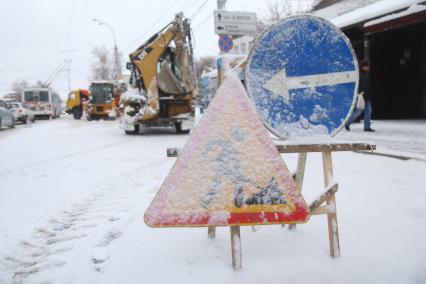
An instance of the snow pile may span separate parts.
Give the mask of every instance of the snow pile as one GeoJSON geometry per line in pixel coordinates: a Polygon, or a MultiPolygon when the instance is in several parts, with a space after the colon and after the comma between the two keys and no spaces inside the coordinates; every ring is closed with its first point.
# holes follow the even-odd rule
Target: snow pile
{"type": "Polygon", "coordinates": [[[142,91],[144,90],[140,91],[138,89],[128,88],[127,91],[122,94],[120,98],[120,102],[125,101],[135,102],[137,103],[142,102],[146,102],[147,99],[145,93],[142,91]]]}

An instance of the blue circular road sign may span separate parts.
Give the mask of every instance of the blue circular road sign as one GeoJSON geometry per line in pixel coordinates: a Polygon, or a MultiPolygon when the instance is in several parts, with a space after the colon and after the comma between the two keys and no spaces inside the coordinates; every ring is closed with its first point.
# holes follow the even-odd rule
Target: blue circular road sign
{"type": "Polygon", "coordinates": [[[222,51],[226,52],[230,51],[233,47],[233,41],[232,37],[231,37],[227,35],[221,35],[219,38],[219,47],[222,51]]]}
{"type": "Polygon", "coordinates": [[[269,27],[258,39],[248,58],[245,77],[247,90],[267,128],[279,137],[284,139],[317,135],[334,135],[341,129],[348,118],[355,103],[358,84],[358,66],[355,54],[349,41],[343,33],[334,25],[323,19],[307,15],[301,15],[287,18],[269,27]]]}

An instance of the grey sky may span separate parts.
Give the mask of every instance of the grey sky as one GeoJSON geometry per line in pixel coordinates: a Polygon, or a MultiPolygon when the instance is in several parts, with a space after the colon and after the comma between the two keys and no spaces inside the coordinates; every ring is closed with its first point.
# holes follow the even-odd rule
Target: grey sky
{"type": "MultiPolygon", "coordinates": [[[[57,66],[68,56],[72,59],[71,68],[71,88],[88,88],[89,66],[92,59],[90,53],[94,46],[104,45],[112,51],[113,45],[113,37],[111,32],[107,27],[96,24],[92,19],[96,18],[106,22],[114,29],[119,50],[123,52],[124,58],[154,33],[171,21],[176,12],[183,11],[186,17],[192,17],[192,26],[195,37],[195,56],[214,55],[218,53],[217,38],[213,29],[213,11],[216,7],[216,0],[156,0],[152,1],[142,0],[24,0],[0,0],[0,33],[2,37],[0,48],[0,98],[10,90],[10,85],[16,80],[24,79],[34,84],[37,80],[45,81],[57,66]],[[70,50],[74,52],[65,52],[70,50]]],[[[267,14],[268,1],[256,0],[228,0],[226,10],[257,12],[259,19],[267,14]]],[[[65,98],[68,92],[67,72],[63,72],[53,81],[52,86],[60,92],[61,96],[65,98]]],[[[302,5],[309,5],[312,0],[300,0],[302,5]]],[[[299,0],[292,0],[297,4],[299,0]]]]}

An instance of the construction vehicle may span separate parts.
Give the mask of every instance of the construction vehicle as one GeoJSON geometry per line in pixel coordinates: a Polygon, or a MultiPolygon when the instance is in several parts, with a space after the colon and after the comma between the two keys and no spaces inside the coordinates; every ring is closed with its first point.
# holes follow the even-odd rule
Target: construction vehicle
{"type": "Polygon", "coordinates": [[[193,54],[191,42],[190,25],[189,19],[183,19],[183,13],[175,15],[175,19],[153,36],[136,50],[129,55],[130,61],[126,67],[131,70],[130,84],[136,89],[126,92],[121,98],[120,111],[122,115],[121,122],[126,134],[134,134],[139,132],[140,126],[149,127],[174,127],[178,133],[188,133],[194,124],[195,109],[193,103],[195,95],[196,85],[193,64],[193,54]]]}
{"type": "Polygon", "coordinates": [[[66,102],[66,112],[73,115],[74,119],[78,120],[82,118],[83,112],[87,112],[88,101],[89,99],[90,93],[88,90],[82,89],[76,89],[78,90],[73,90],[69,93],[68,98],[66,102]]]}
{"type": "Polygon", "coordinates": [[[117,116],[118,110],[115,108],[119,106],[120,97],[124,90],[121,85],[116,82],[110,81],[99,81],[97,82],[92,82],[89,88],[90,92],[87,113],[87,120],[100,119],[100,118],[109,119],[115,119],[117,116]]]}

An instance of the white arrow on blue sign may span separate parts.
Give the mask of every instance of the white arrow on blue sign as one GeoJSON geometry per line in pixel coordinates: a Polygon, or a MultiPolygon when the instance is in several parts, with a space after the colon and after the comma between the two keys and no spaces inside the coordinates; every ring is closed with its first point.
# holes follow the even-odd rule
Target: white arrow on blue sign
{"type": "Polygon", "coordinates": [[[341,129],[348,118],[355,102],[358,83],[358,67],[355,54],[349,41],[343,33],[334,25],[323,19],[307,15],[300,15],[287,18],[268,28],[259,38],[249,56],[246,71],[246,86],[249,94],[265,124],[271,131],[279,137],[284,139],[317,135],[334,135],[341,129]]]}

